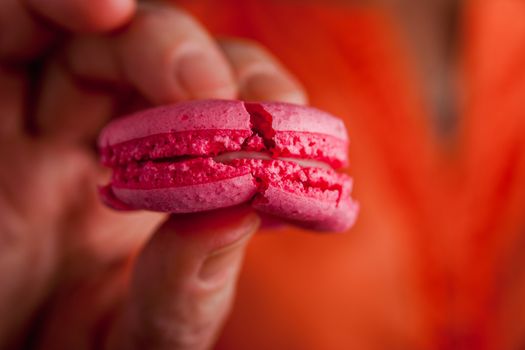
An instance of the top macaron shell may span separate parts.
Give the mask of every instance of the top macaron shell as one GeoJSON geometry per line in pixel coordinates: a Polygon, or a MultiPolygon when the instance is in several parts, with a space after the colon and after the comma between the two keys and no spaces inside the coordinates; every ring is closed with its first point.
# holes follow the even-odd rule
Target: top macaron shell
{"type": "Polygon", "coordinates": [[[205,100],[198,103],[191,101],[169,106],[163,106],[135,113],[126,117],[118,119],[110,123],[101,133],[99,140],[99,147],[103,148],[132,140],[157,134],[201,130],[219,129],[228,130],[242,130],[251,131],[251,116],[246,107],[263,109],[273,117],[272,128],[276,131],[285,131],[308,132],[314,131],[319,134],[324,134],[335,137],[345,142],[349,142],[345,127],[342,121],[318,109],[285,103],[275,102],[248,103],[232,100],[205,100]]]}

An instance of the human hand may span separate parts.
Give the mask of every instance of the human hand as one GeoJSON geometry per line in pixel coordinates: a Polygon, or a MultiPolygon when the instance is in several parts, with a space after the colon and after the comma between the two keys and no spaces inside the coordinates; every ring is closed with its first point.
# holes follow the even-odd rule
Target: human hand
{"type": "Polygon", "coordinates": [[[86,0],[21,1],[5,0],[0,4],[0,159],[4,165],[0,168],[0,312],[0,348],[23,346],[47,349],[96,348],[158,348],[201,349],[211,345],[227,313],[244,249],[251,234],[257,229],[259,221],[255,214],[245,207],[200,214],[169,217],[156,213],[116,213],[102,206],[96,193],[96,185],[104,182],[107,174],[99,165],[92,147],[99,129],[116,114],[148,104],[170,103],[191,98],[230,98],[280,100],[305,103],[304,93],[294,78],[262,47],[247,41],[214,39],[190,16],[180,9],[163,3],[135,3],[131,0],[92,1],[86,0]]]}

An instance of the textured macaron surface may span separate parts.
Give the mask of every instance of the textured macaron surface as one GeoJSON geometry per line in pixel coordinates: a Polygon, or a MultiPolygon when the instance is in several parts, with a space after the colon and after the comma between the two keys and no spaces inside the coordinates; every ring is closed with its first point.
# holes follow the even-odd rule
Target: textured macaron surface
{"type": "Polygon", "coordinates": [[[230,101],[210,100],[208,101],[188,102],[170,106],[160,107],[137,113],[110,123],[102,132],[99,141],[103,163],[109,166],[136,161],[182,156],[193,156],[216,155],[224,152],[244,150],[269,152],[276,156],[292,157],[314,159],[324,161],[336,168],[346,165],[348,161],[347,155],[348,141],[344,125],[341,120],[317,109],[282,103],[244,103],[240,101],[230,101]]]}
{"type": "Polygon", "coordinates": [[[333,231],[342,231],[353,224],[357,211],[357,205],[350,197],[352,182],[350,177],[334,170],[348,164],[348,140],[345,127],[341,120],[314,108],[274,102],[246,103],[239,101],[205,100],[188,102],[146,110],[114,121],[103,130],[99,138],[102,162],[113,169],[113,176],[110,184],[100,191],[107,204],[118,209],[144,209],[180,213],[215,209],[251,201],[253,206],[259,210],[276,215],[314,229],[333,231]]]}

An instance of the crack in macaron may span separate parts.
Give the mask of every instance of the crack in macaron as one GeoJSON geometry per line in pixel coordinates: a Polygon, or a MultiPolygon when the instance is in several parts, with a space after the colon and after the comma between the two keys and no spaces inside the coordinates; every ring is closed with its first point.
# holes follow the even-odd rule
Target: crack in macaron
{"type": "Polygon", "coordinates": [[[113,169],[111,184],[101,189],[101,193],[107,204],[118,209],[143,209],[181,213],[215,209],[251,201],[254,208],[304,225],[314,229],[338,231],[344,230],[354,223],[358,206],[350,197],[352,182],[350,176],[334,170],[348,164],[348,140],[343,123],[338,119],[314,108],[274,102],[254,103],[210,100],[195,101],[143,111],[110,123],[102,132],[99,141],[103,163],[113,169]]]}

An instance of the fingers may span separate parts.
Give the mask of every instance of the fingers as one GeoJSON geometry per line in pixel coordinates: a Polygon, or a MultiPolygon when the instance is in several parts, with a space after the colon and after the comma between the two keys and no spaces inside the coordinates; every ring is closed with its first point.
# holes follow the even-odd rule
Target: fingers
{"type": "Polygon", "coordinates": [[[95,140],[99,131],[114,112],[115,105],[114,96],[107,89],[81,84],[55,60],[49,63],[43,77],[43,81],[36,111],[36,120],[38,129],[41,134],[63,142],[74,143],[86,143],[95,140]]]}
{"type": "Polygon", "coordinates": [[[9,69],[0,66],[0,138],[5,139],[19,134],[22,130],[23,112],[23,99],[26,92],[25,73],[13,69],[9,69]]]}
{"type": "Polygon", "coordinates": [[[67,49],[67,60],[72,72],[82,78],[109,81],[123,80],[136,88],[154,104],[170,103],[187,99],[212,98],[238,98],[250,100],[278,100],[296,103],[306,103],[307,99],[304,90],[296,79],[266,50],[253,42],[236,40],[220,40],[220,49],[199,24],[186,13],[178,9],[166,5],[140,4],[136,17],[127,28],[114,38],[86,37],[75,40],[67,49]]]}
{"type": "Polygon", "coordinates": [[[190,215],[171,219],[162,226],[138,258],[132,282],[130,297],[119,322],[109,338],[110,348],[195,349],[203,349],[211,345],[229,309],[237,276],[248,239],[258,228],[259,218],[247,207],[238,207],[212,212],[190,215]]]}
{"type": "Polygon", "coordinates": [[[147,4],[140,4],[137,14],[131,23],[114,38],[84,38],[72,44],[67,51],[68,62],[74,73],[86,79],[109,79],[122,78],[155,104],[172,103],[180,100],[204,98],[234,98],[236,94],[236,87],[230,66],[219,48],[199,24],[186,13],[179,9],[167,5],[147,4]],[[99,53],[106,49],[103,57],[99,53]]]}
{"type": "Polygon", "coordinates": [[[18,61],[32,58],[41,53],[52,41],[56,33],[47,25],[37,17],[41,16],[58,28],[83,32],[102,32],[115,29],[123,25],[130,20],[135,10],[137,0],[6,0],[1,0],[0,5],[0,53],[0,60],[18,61]]]}
{"type": "Polygon", "coordinates": [[[265,49],[261,46],[254,42],[242,40],[226,39],[221,39],[220,45],[231,63],[236,79],[239,88],[240,98],[244,100],[272,100],[303,104],[307,102],[306,93],[297,80],[265,49]]]}
{"type": "Polygon", "coordinates": [[[1,0],[0,5],[0,61],[4,61],[8,60],[17,62],[22,59],[30,58],[42,51],[44,47],[50,43],[52,37],[52,33],[49,29],[38,23],[34,19],[29,13],[20,0],[1,0]]]}
{"type": "Polygon", "coordinates": [[[114,29],[124,24],[132,17],[136,5],[134,0],[27,0],[28,5],[36,12],[55,23],[70,30],[83,32],[90,31],[105,31],[114,29]]]}
{"type": "Polygon", "coordinates": [[[134,86],[154,103],[166,103],[184,99],[199,98],[233,98],[236,92],[232,74],[226,60],[211,38],[200,25],[191,16],[179,9],[170,6],[148,5],[143,5],[125,34],[118,40],[119,52],[125,75],[134,86]]]}
{"type": "Polygon", "coordinates": [[[125,84],[124,77],[120,64],[121,60],[124,59],[117,49],[114,40],[111,38],[96,36],[81,36],[75,38],[64,48],[63,52],[64,62],[68,71],[76,77],[82,80],[90,82],[101,82],[114,85],[125,84]]]}

